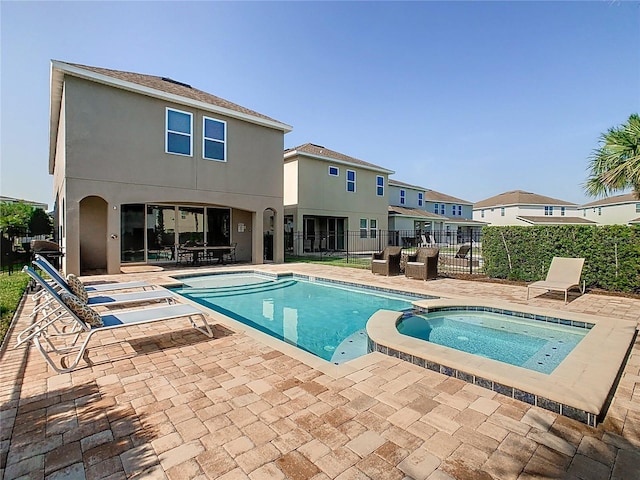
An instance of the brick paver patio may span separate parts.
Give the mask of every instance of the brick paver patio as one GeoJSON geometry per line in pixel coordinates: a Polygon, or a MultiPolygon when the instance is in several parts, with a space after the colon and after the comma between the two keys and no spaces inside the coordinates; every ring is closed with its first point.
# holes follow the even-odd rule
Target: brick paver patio
{"type": "MultiPolygon", "coordinates": [[[[626,480],[640,478],[640,341],[636,339],[604,422],[594,429],[569,419],[379,353],[356,359],[353,368],[324,372],[248,334],[217,322],[213,340],[191,329],[184,319],[101,333],[94,340],[86,363],[72,373],[56,375],[33,348],[13,348],[16,332],[26,327],[34,304],[29,297],[0,356],[0,471],[5,479],[121,479],[128,478],[213,479],[342,479],[519,479],[558,478],[626,480]]],[[[255,269],[298,272],[444,295],[475,296],[640,321],[640,300],[589,294],[575,298],[566,307],[560,295],[542,295],[527,301],[525,287],[446,279],[424,282],[397,277],[374,277],[367,271],[311,265],[262,265],[255,269]]],[[[139,278],[166,284],[168,271],[122,275],[128,280],[139,278]]]]}

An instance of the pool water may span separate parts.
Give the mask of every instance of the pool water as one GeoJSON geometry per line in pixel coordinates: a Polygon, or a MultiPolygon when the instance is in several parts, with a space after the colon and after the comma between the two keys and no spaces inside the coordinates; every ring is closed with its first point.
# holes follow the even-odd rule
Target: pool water
{"type": "Polygon", "coordinates": [[[429,342],[547,374],[554,370],[588,332],[586,329],[523,319],[509,315],[487,312],[459,310],[442,312],[436,311],[424,314],[407,316],[398,323],[397,328],[400,333],[429,342]]]}
{"type": "Polygon", "coordinates": [[[209,308],[298,347],[326,360],[338,364],[367,353],[367,338],[365,327],[367,320],[379,309],[403,311],[413,308],[411,302],[424,298],[348,285],[306,280],[291,276],[276,279],[254,274],[217,274],[180,279],[184,286],[173,291],[209,308]]]}

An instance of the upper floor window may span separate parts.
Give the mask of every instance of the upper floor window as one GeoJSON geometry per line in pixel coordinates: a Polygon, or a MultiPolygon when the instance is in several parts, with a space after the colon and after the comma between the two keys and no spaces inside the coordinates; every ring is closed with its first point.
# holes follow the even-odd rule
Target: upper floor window
{"type": "Polygon", "coordinates": [[[602,207],[598,207],[598,215],[600,216],[602,213],[602,207]]]}
{"type": "Polygon", "coordinates": [[[584,209],[583,212],[583,217],[586,217],[586,209],[584,209]]]}
{"type": "Polygon", "coordinates": [[[446,205],[444,204],[440,204],[440,213],[441,215],[445,215],[445,209],[446,205]]]}
{"type": "Polygon", "coordinates": [[[192,155],[192,114],[190,113],[168,108],[166,110],[166,144],[165,149],[166,153],[190,156],[192,155]]]}
{"type": "Polygon", "coordinates": [[[502,206],[500,210],[501,216],[505,216],[505,208],[503,207],[502,206]]]}
{"type": "Polygon", "coordinates": [[[384,196],[384,177],[382,176],[376,176],[376,192],[378,196],[384,196]]]}
{"type": "Polygon", "coordinates": [[[377,238],[377,219],[370,219],[369,222],[370,238],[377,238]]]}
{"type": "Polygon", "coordinates": [[[331,176],[339,176],[339,168],[335,166],[329,166],[328,169],[328,175],[331,176]]]}
{"type": "Polygon", "coordinates": [[[462,206],[460,205],[452,205],[452,216],[462,216],[462,206]]]}
{"type": "Polygon", "coordinates": [[[561,207],[560,210],[560,214],[561,216],[565,216],[566,208],[567,207],[561,207]]]}
{"type": "Polygon", "coordinates": [[[203,158],[206,159],[226,162],[226,122],[207,117],[203,117],[203,158]]]}
{"type": "Polygon", "coordinates": [[[545,216],[552,216],[553,214],[553,206],[545,206],[544,208],[544,212],[545,216]]]}
{"type": "Polygon", "coordinates": [[[636,213],[640,213],[640,203],[636,203],[635,207],[636,209],[636,213]]]}
{"type": "Polygon", "coordinates": [[[481,218],[484,218],[485,216],[485,211],[483,208],[481,211],[481,218]]]}
{"type": "Polygon", "coordinates": [[[400,192],[400,204],[403,205],[405,204],[406,200],[406,194],[405,190],[401,189],[400,192]]]}
{"type": "Polygon", "coordinates": [[[439,205],[440,204],[436,203],[434,205],[434,213],[437,214],[439,213],[439,205]]]}
{"type": "Polygon", "coordinates": [[[418,206],[421,207],[423,206],[424,200],[424,196],[423,192],[418,192],[418,206]]]}
{"type": "Polygon", "coordinates": [[[356,172],[352,170],[347,170],[346,188],[348,192],[355,192],[356,190],[356,172]]]}

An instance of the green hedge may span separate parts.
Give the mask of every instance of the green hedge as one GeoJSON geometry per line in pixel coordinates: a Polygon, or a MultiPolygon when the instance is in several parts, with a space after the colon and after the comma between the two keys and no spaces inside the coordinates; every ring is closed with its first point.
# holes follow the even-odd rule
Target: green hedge
{"type": "Polygon", "coordinates": [[[605,226],[586,226],[568,225],[564,226],[489,226],[483,228],[482,248],[485,272],[489,277],[528,281],[544,279],[552,258],[556,256],[569,257],[585,257],[585,264],[582,277],[588,287],[602,288],[610,291],[633,292],[640,292],[640,226],[609,225],[605,226]]]}

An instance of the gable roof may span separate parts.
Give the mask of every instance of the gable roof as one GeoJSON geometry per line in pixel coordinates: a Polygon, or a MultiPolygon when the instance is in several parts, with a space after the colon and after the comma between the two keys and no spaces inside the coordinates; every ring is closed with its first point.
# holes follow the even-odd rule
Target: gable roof
{"type": "Polygon", "coordinates": [[[426,201],[445,202],[465,204],[472,205],[472,202],[461,199],[433,190],[423,187],[414,185],[399,181],[395,179],[389,179],[389,186],[395,186],[409,188],[416,190],[422,191],[425,193],[424,200],[426,201]]]}
{"type": "Polygon", "coordinates": [[[187,84],[165,77],[122,71],[51,60],[50,125],[50,150],[49,167],[52,174],[55,155],[57,132],[61,106],[64,78],[67,75],[157,98],[213,112],[282,131],[288,134],[292,127],[267,116],[203,91],[194,88],[187,84]]]}
{"type": "Polygon", "coordinates": [[[629,193],[627,194],[618,195],[605,198],[595,201],[581,205],[579,208],[584,208],[598,206],[612,205],[628,203],[636,203],[640,202],[640,198],[637,197],[635,193],[629,193]]]}
{"type": "Polygon", "coordinates": [[[285,160],[298,155],[345,165],[351,165],[383,173],[390,174],[395,172],[383,167],[337,152],[322,146],[310,143],[306,143],[297,147],[285,149],[284,154],[285,160]]]}
{"type": "Polygon", "coordinates": [[[557,205],[574,206],[577,204],[533,193],[520,190],[512,190],[480,201],[474,204],[474,209],[490,207],[524,205],[557,205]]]}

